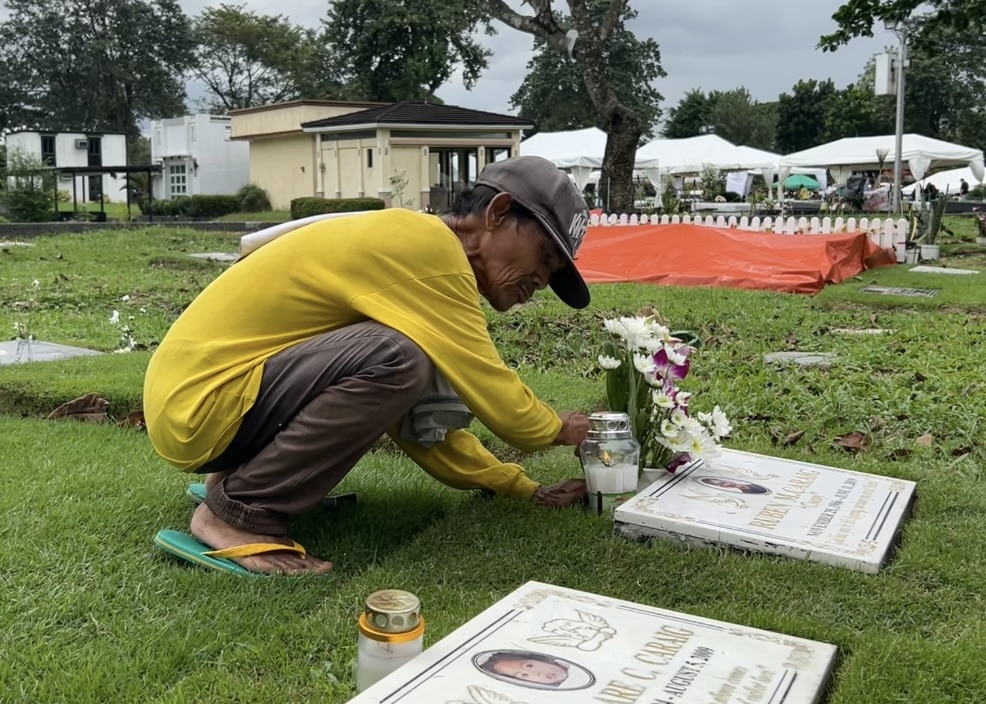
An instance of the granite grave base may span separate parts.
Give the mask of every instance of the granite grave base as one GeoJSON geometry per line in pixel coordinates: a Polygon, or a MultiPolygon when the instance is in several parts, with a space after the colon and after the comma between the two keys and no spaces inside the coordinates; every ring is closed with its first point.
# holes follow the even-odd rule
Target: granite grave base
{"type": "Polygon", "coordinates": [[[721,458],[707,464],[699,460],[683,467],[673,474],[663,473],[654,483],[614,510],[615,533],[631,539],[666,539],[692,547],[717,546],[820,562],[868,573],[877,573],[890,560],[915,497],[915,482],[734,450],[723,450],[721,458]]]}

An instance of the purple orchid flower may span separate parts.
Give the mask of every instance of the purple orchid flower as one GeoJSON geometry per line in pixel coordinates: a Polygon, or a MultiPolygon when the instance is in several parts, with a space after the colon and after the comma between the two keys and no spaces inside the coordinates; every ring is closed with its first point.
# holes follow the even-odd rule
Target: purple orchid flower
{"type": "Polygon", "coordinates": [[[687,346],[683,346],[679,347],[674,350],[683,361],[679,362],[678,360],[672,361],[666,346],[662,346],[653,356],[655,366],[657,375],[663,378],[684,379],[689,372],[691,347],[687,346]]]}
{"type": "Polygon", "coordinates": [[[681,453],[671,460],[667,467],[667,471],[670,473],[675,473],[677,469],[692,462],[689,454],[685,453],[681,453]]]}

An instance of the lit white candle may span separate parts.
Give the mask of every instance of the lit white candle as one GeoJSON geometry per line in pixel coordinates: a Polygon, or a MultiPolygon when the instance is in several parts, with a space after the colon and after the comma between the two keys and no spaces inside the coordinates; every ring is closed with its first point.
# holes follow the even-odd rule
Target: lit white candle
{"type": "Polygon", "coordinates": [[[637,464],[621,463],[610,466],[600,465],[589,467],[586,471],[588,490],[591,494],[599,493],[606,494],[618,494],[635,491],[637,484],[637,464]]]}
{"type": "Polygon", "coordinates": [[[422,652],[423,648],[423,635],[411,641],[402,643],[389,643],[377,641],[360,634],[358,646],[357,673],[357,688],[360,693],[393,672],[422,652]]]}

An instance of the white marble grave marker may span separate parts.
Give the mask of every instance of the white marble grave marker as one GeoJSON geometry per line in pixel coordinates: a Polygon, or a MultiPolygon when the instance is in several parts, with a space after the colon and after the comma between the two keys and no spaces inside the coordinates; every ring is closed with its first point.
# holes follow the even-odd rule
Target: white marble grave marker
{"type": "Polygon", "coordinates": [[[733,450],[724,450],[721,457],[708,465],[698,461],[662,477],[614,511],[615,531],[625,537],[637,539],[663,538],[693,546],[717,545],[832,564],[872,574],[878,573],[892,555],[916,494],[914,482],[733,450]]]}
{"type": "Polygon", "coordinates": [[[832,645],[688,615],[537,582],[529,582],[453,632],[407,664],[351,700],[351,704],[708,704],[744,704],[814,704],[819,701],[835,662],[836,648],[832,645]]]}

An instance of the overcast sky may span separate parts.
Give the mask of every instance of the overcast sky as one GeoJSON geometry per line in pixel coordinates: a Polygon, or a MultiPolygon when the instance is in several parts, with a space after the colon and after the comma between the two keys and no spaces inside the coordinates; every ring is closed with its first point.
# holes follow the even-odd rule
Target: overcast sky
{"type": "MultiPolygon", "coordinates": [[[[728,90],[744,85],[758,101],[772,101],[802,78],[833,79],[839,88],[856,80],[868,57],[897,40],[880,27],[873,39],[858,39],[834,53],[823,53],[815,48],[820,36],[835,27],[830,17],[842,0],[629,0],[640,15],[630,26],[638,36],[654,38],[660,46],[667,77],[658,81],[656,88],[665,96],[664,110],[674,107],[686,92],[692,88],[728,90]]],[[[489,68],[472,91],[466,91],[458,77],[437,92],[446,103],[495,112],[509,112],[509,99],[522,82],[531,53],[532,38],[500,24],[499,36],[483,40],[494,51],[489,68]]],[[[325,15],[329,0],[226,0],[231,4],[243,3],[249,10],[263,14],[283,14],[295,24],[316,27],[325,15]]],[[[196,15],[203,7],[220,4],[206,0],[179,0],[188,15],[196,15]]],[[[521,7],[520,0],[507,0],[515,8],[521,7]]],[[[7,14],[0,4],[0,19],[7,14]]]]}
{"type": "MultiPolygon", "coordinates": [[[[839,88],[856,80],[868,57],[895,42],[895,37],[880,28],[873,39],[859,39],[833,53],[823,53],[815,48],[820,36],[835,27],[831,15],[840,4],[839,0],[695,0],[689,2],[669,0],[629,0],[640,14],[630,27],[638,36],[656,39],[660,46],[667,77],[658,81],[657,88],[665,97],[664,109],[673,108],[687,91],[693,88],[729,90],[744,85],[758,101],[772,101],[802,78],[833,79],[839,88]]],[[[496,112],[509,112],[509,99],[523,80],[532,42],[529,36],[502,25],[498,36],[485,41],[494,52],[487,71],[472,91],[466,91],[458,77],[437,92],[446,103],[496,112]]],[[[327,0],[241,0],[249,9],[262,14],[283,14],[296,23],[316,27],[326,12],[327,0]]],[[[181,0],[187,13],[195,14],[211,3],[201,0],[181,0]]],[[[518,0],[509,0],[512,7],[521,7],[518,0]]]]}

